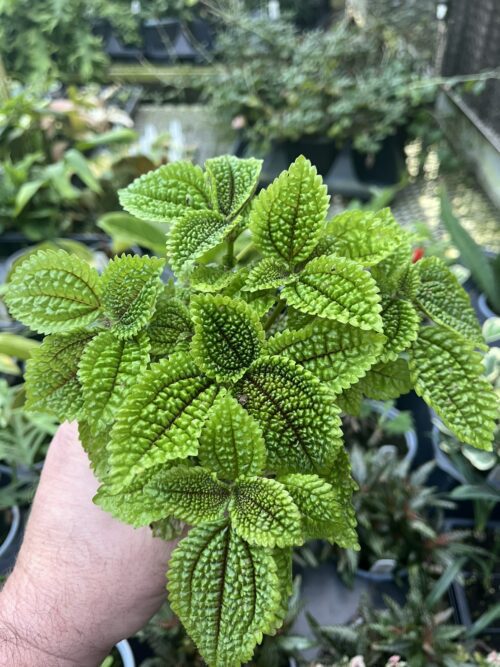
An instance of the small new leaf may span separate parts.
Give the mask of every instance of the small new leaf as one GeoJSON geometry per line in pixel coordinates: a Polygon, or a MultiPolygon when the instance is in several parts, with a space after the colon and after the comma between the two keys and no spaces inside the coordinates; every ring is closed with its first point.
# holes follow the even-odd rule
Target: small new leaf
{"type": "Polygon", "coordinates": [[[201,467],[190,467],[180,465],[163,471],[153,477],[144,487],[144,494],[153,497],[158,504],[163,504],[166,513],[191,525],[218,520],[222,517],[229,498],[229,491],[226,486],[217,481],[215,474],[201,467]]]}
{"type": "Polygon", "coordinates": [[[202,169],[188,162],[178,162],[165,165],[140,177],[132,182],[127,188],[119,191],[120,202],[124,209],[140,219],[163,222],[171,222],[180,215],[185,213],[187,207],[195,210],[209,208],[211,204],[210,194],[206,184],[202,169]]]}
{"type": "Polygon", "coordinates": [[[5,298],[12,317],[19,320],[35,331],[46,334],[74,330],[82,327],[96,320],[99,314],[100,302],[98,294],[99,277],[96,270],[83,260],[62,250],[40,250],[18,265],[11,277],[5,298]]]}
{"type": "Polygon", "coordinates": [[[30,410],[52,414],[62,421],[75,419],[79,416],[83,405],[83,398],[81,385],[78,376],[78,366],[86,345],[93,339],[94,332],[80,330],[72,333],[47,336],[39,347],[33,351],[31,358],[27,361],[26,378],[27,397],[26,408],[30,410]]]}
{"type": "Polygon", "coordinates": [[[338,393],[356,383],[379,358],[385,339],[383,335],[372,331],[366,331],[341,323],[322,320],[317,320],[298,330],[279,333],[268,340],[266,347],[266,353],[274,355],[284,354],[306,368],[322,380],[327,382],[333,393],[338,393]]]}
{"type": "Polygon", "coordinates": [[[206,293],[217,293],[226,289],[231,283],[237,279],[237,274],[230,271],[222,267],[205,265],[197,265],[189,276],[191,286],[194,290],[206,293]]]}
{"type": "Polygon", "coordinates": [[[229,393],[221,391],[209,413],[199,439],[199,450],[198,455],[201,465],[214,471],[222,479],[233,480],[242,475],[257,475],[262,473],[265,464],[266,456],[265,444],[259,425],[229,393]]]}
{"type": "Polygon", "coordinates": [[[382,317],[384,332],[386,340],[382,354],[380,356],[380,361],[385,362],[394,361],[399,357],[400,353],[408,349],[413,341],[417,338],[420,322],[420,316],[412,304],[408,301],[404,299],[393,299],[383,303],[382,317]]]}
{"type": "Polygon", "coordinates": [[[239,536],[226,522],[222,521],[193,528],[177,547],[170,560],[168,582],[169,597],[171,606],[196,644],[203,658],[212,667],[236,667],[251,659],[255,645],[262,641],[263,633],[274,625],[276,616],[280,611],[282,600],[280,581],[277,574],[277,566],[271,550],[250,545],[239,536]]]}
{"type": "Polygon", "coordinates": [[[205,167],[210,179],[212,188],[214,207],[223,215],[233,219],[243,208],[253,194],[257,186],[262,165],[262,161],[254,158],[241,159],[231,155],[227,155],[206,160],[205,167]]]}
{"type": "Polygon", "coordinates": [[[480,346],[485,346],[481,330],[467,293],[461,287],[457,279],[442,260],[436,257],[422,258],[416,265],[420,280],[420,284],[415,301],[425,313],[429,317],[437,324],[451,329],[480,346]]]}
{"type": "Polygon", "coordinates": [[[326,230],[328,235],[326,239],[328,254],[333,254],[355,260],[364,266],[372,266],[384,259],[401,244],[402,231],[387,207],[379,211],[375,212],[357,210],[347,211],[336,216],[328,224],[326,230]]]}
{"type": "Polygon", "coordinates": [[[84,410],[94,432],[113,420],[116,412],[121,405],[129,388],[146,368],[149,361],[149,353],[150,347],[148,338],[144,334],[140,334],[134,338],[126,341],[118,338],[111,332],[102,332],[93,339],[86,347],[79,364],[79,378],[82,386],[84,403],[84,410]]]}
{"type": "Polygon", "coordinates": [[[268,547],[283,547],[302,544],[303,542],[300,513],[292,498],[283,485],[276,480],[259,477],[242,478],[235,484],[229,506],[229,513],[232,525],[238,534],[251,544],[268,547]]]}
{"type": "Polygon", "coordinates": [[[191,310],[195,331],[192,343],[192,352],[200,368],[208,375],[220,381],[229,380],[237,380],[259,355],[264,341],[264,332],[257,313],[243,301],[220,295],[198,295],[192,298],[191,310]]]}
{"type": "Polygon", "coordinates": [[[283,298],[293,307],[305,313],[337,321],[367,330],[382,332],[382,326],[380,298],[377,286],[371,275],[356,262],[342,257],[317,257],[310,261],[293,284],[285,286],[282,293],[283,298]]]}
{"type": "Polygon", "coordinates": [[[281,473],[294,472],[320,473],[329,470],[342,442],[342,436],[338,409],[333,402],[331,393],[313,374],[289,359],[275,356],[262,358],[255,362],[235,388],[235,394],[239,401],[260,425],[265,440],[269,466],[281,473]]]}
{"type": "Polygon", "coordinates": [[[208,410],[212,406],[217,390],[209,379],[200,375],[198,368],[188,354],[180,352],[151,365],[129,392],[117,416],[108,448],[110,465],[109,481],[115,487],[124,487],[144,470],[164,462],[196,455],[198,450],[198,438],[208,410]]]}
{"type": "Polygon", "coordinates": [[[266,189],[261,191],[253,203],[250,218],[250,226],[254,242],[264,256],[271,257],[285,262],[287,266],[292,267],[308,258],[318,243],[329,204],[327,190],[316,170],[306,158],[299,156],[295,162],[285,171],[266,189]]]}
{"type": "Polygon", "coordinates": [[[174,223],[170,232],[167,243],[167,252],[173,269],[177,275],[187,274],[193,267],[196,261],[203,257],[203,255],[223,241],[226,237],[238,223],[238,219],[228,219],[221,214],[210,210],[201,210],[197,211],[188,211],[174,223]]]}
{"type": "Polygon", "coordinates": [[[115,336],[124,340],[131,338],[144,328],[152,317],[158,296],[163,288],[160,277],[165,261],[156,257],[123,255],[110,261],[101,278],[101,293],[104,312],[112,322],[112,330],[115,336]]]}
{"type": "Polygon", "coordinates": [[[243,291],[254,292],[269,289],[275,289],[293,280],[293,276],[290,276],[287,266],[284,262],[275,258],[269,257],[262,260],[252,268],[245,283],[242,288],[243,291]]]}
{"type": "Polygon", "coordinates": [[[495,421],[498,417],[498,406],[496,397],[491,385],[483,375],[482,355],[473,349],[473,344],[468,342],[459,334],[442,327],[425,326],[420,329],[419,335],[412,348],[410,358],[411,375],[415,385],[415,390],[436,412],[447,426],[461,442],[485,450],[491,450],[495,425],[495,421]]]}
{"type": "Polygon", "coordinates": [[[167,356],[173,352],[180,343],[189,341],[193,332],[192,324],[187,307],[178,299],[174,298],[170,298],[167,294],[161,293],[157,301],[155,311],[151,320],[146,330],[151,346],[151,355],[154,357],[160,357],[167,356]]]}

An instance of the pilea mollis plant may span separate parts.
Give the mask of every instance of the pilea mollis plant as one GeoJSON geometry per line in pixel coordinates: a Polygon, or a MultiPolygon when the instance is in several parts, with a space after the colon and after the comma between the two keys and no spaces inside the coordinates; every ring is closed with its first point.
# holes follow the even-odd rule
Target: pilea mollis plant
{"type": "Polygon", "coordinates": [[[275,633],[284,619],[291,587],[291,548],[310,538],[323,538],[346,548],[356,548],[357,540],[351,496],[354,487],[341,431],[340,411],[356,414],[363,398],[392,399],[414,388],[461,441],[485,450],[491,447],[497,406],[492,390],[482,375],[483,337],[465,293],[442,261],[431,256],[412,263],[412,237],[396,223],[388,208],[379,212],[349,211],[328,219],[329,196],[315,168],[302,156],[255,197],[261,162],[227,156],[207,160],[205,170],[186,162],[168,164],[139,178],[120,194],[123,207],[140,219],[170,222],[165,251],[176,278],[163,282],[166,259],[125,255],[112,259],[101,276],[83,260],[62,251],[39,251],[18,265],[12,276],[6,297],[12,315],[46,337],[27,365],[27,408],[52,413],[62,420],[78,420],[81,439],[101,485],[94,502],[132,526],[150,525],[167,540],[190,526],[173,553],[168,572],[169,601],[210,666],[236,666],[248,660],[265,633],[275,633]],[[249,251],[233,252],[239,236],[252,244],[249,251]],[[237,257],[253,258],[242,267],[237,257]]]}

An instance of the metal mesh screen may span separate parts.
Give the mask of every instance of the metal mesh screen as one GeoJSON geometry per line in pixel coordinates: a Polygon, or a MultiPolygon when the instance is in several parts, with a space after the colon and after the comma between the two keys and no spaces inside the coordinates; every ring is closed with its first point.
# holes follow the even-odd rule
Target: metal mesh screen
{"type": "MultiPolygon", "coordinates": [[[[445,76],[475,74],[485,70],[490,70],[500,67],[500,0],[450,0],[448,12],[446,45],[442,65],[442,72],[445,76]]],[[[464,94],[464,99],[484,123],[500,135],[500,80],[492,79],[487,82],[483,91],[479,94],[464,94]]]]}

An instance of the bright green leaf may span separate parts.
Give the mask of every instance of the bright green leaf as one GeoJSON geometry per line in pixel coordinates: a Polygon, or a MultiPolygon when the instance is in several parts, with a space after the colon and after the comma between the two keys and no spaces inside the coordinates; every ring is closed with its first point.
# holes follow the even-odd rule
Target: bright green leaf
{"type": "Polygon", "coordinates": [[[254,292],[269,289],[274,289],[284,285],[294,279],[290,275],[286,264],[280,260],[272,257],[269,257],[262,260],[252,268],[245,283],[242,288],[243,291],[254,292]]]}
{"type": "Polygon", "coordinates": [[[188,354],[177,353],[152,365],[139,379],[129,392],[117,416],[108,448],[110,455],[110,481],[115,486],[124,486],[144,470],[164,462],[196,455],[198,450],[198,439],[203,423],[216,395],[216,388],[207,377],[201,376],[197,367],[188,354]]]}
{"type": "Polygon", "coordinates": [[[180,343],[184,342],[188,342],[192,335],[193,329],[192,324],[187,307],[178,299],[169,297],[166,293],[161,293],[157,301],[155,311],[145,331],[149,338],[151,346],[151,355],[157,357],[167,356],[173,352],[180,343]]]}
{"type": "Polygon", "coordinates": [[[402,299],[393,299],[383,303],[382,316],[384,333],[386,337],[386,342],[384,346],[383,352],[380,357],[381,362],[395,361],[399,357],[400,353],[408,349],[413,341],[417,338],[420,321],[420,316],[413,306],[409,301],[402,299]]]}
{"type": "Polygon", "coordinates": [[[301,156],[266,189],[261,191],[253,203],[250,218],[250,226],[255,244],[261,251],[263,255],[283,261],[289,266],[293,266],[309,257],[319,241],[329,203],[327,190],[316,170],[306,158],[301,156]]]}
{"type": "Polygon", "coordinates": [[[275,616],[281,609],[281,589],[272,550],[248,545],[225,521],[202,525],[191,530],[187,537],[182,540],[172,555],[169,566],[168,585],[171,606],[196,644],[204,660],[212,667],[235,667],[251,659],[255,645],[262,641],[263,632],[274,624],[275,616]]]}
{"type": "Polygon", "coordinates": [[[125,189],[119,191],[120,202],[124,209],[140,219],[163,222],[171,222],[180,215],[184,213],[186,207],[196,210],[211,207],[210,196],[202,169],[188,162],[178,162],[167,164],[136,179],[125,189]]]}
{"type": "Polygon", "coordinates": [[[191,287],[197,291],[208,293],[216,293],[226,289],[236,278],[237,274],[222,267],[205,265],[198,265],[193,270],[189,278],[191,287]]]}
{"type": "Polygon", "coordinates": [[[222,391],[218,396],[208,415],[199,440],[199,450],[198,455],[201,465],[216,472],[221,479],[235,479],[241,475],[256,475],[262,473],[265,464],[266,456],[265,444],[259,425],[230,394],[222,391]]]}
{"type": "Polygon", "coordinates": [[[409,392],[412,386],[408,364],[406,360],[399,358],[394,361],[383,363],[378,363],[371,368],[359,384],[364,394],[369,398],[377,400],[391,400],[409,392]]]}
{"type": "Polygon", "coordinates": [[[142,257],[127,255],[122,255],[111,260],[101,277],[101,290],[103,309],[112,322],[113,333],[119,338],[126,339],[133,337],[147,324],[153,314],[157,298],[163,287],[160,277],[164,264],[164,260],[146,256],[142,257]]]}
{"type": "Polygon", "coordinates": [[[274,355],[285,355],[306,368],[322,380],[326,381],[333,392],[338,393],[356,383],[379,358],[385,340],[383,335],[372,331],[366,331],[336,322],[316,320],[312,323],[295,331],[287,330],[272,337],[267,342],[266,353],[274,355]]]}
{"type": "Polygon", "coordinates": [[[167,227],[159,223],[146,220],[141,220],[127,213],[120,211],[106,213],[97,220],[97,226],[109,235],[112,239],[113,251],[117,254],[129,249],[133,246],[139,246],[147,249],[159,255],[163,255],[165,250],[167,227]]]}
{"type": "Polygon", "coordinates": [[[367,330],[382,331],[382,326],[380,298],[377,286],[371,275],[357,263],[345,257],[317,257],[307,264],[295,282],[283,289],[282,296],[291,306],[305,313],[337,321],[367,330]]]}
{"type": "Polygon", "coordinates": [[[256,189],[263,161],[253,158],[241,159],[231,155],[226,155],[206,160],[205,167],[210,178],[213,194],[214,207],[224,216],[233,218],[241,211],[256,189]]]}
{"type": "Polygon", "coordinates": [[[490,384],[483,376],[482,355],[473,349],[473,344],[468,342],[459,334],[441,327],[426,326],[420,329],[419,336],[413,345],[410,358],[410,366],[416,392],[431,406],[460,441],[485,450],[490,450],[495,427],[495,421],[498,417],[498,406],[496,397],[490,384]]]}
{"type": "Polygon", "coordinates": [[[198,295],[192,298],[191,310],[195,331],[192,343],[193,355],[202,370],[208,375],[220,381],[227,379],[237,380],[259,355],[264,341],[264,333],[258,315],[243,301],[219,295],[198,295]]]}
{"type": "Polygon", "coordinates": [[[59,251],[39,251],[20,264],[12,274],[5,299],[12,317],[20,320],[32,329],[41,333],[51,333],[74,330],[88,324],[97,319],[99,313],[100,303],[98,292],[98,273],[84,261],[60,249],[59,251]]]}

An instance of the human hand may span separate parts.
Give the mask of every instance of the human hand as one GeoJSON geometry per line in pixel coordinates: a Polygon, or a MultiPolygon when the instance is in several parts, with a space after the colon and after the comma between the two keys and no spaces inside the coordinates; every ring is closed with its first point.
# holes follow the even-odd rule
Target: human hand
{"type": "Polygon", "coordinates": [[[0,666],[31,667],[96,667],[116,642],[138,631],[159,608],[165,598],[165,574],[170,553],[175,545],[153,537],[149,528],[135,529],[119,522],[92,503],[98,484],[90,468],[88,459],[79,441],[77,423],[64,423],[57,432],[50,446],[17,563],[0,596],[0,666]]]}

